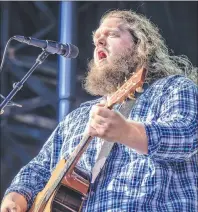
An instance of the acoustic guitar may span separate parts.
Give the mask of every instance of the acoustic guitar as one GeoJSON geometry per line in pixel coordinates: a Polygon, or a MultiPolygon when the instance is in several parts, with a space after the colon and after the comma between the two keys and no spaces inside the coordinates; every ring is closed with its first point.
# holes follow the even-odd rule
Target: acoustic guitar
{"type": "MultiPolygon", "coordinates": [[[[45,187],[42,191],[38,193],[32,206],[29,212],[80,212],[82,208],[83,202],[87,197],[89,190],[90,180],[87,174],[83,171],[76,167],[76,165],[81,156],[88,146],[92,139],[93,138],[86,133],[85,132],[82,139],[67,161],[64,159],[60,160],[53,172],[48,182],[45,187]]],[[[146,71],[144,68],[141,68],[131,76],[131,78],[127,81],[111,96],[106,103],[105,107],[112,109],[113,106],[118,103],[122,103],[127,98],[134,98],[135,91],[141,92],[142,87],[145,79],[146,71]]]]}

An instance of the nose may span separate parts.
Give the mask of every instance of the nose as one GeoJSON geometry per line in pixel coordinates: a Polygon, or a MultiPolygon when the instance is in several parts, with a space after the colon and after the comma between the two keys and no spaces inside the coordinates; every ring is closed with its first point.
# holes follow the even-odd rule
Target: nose
{"type": "Polygon", "coordinates": [[[106,44],[106,39],[104,35],[102,35],[97,39],[96,44],[96,46],[105,46],[106,44]]]}

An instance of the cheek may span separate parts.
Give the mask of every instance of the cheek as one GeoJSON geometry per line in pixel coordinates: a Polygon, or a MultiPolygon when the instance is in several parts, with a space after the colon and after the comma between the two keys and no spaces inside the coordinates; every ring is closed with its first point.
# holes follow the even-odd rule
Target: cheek
{"type": "Polygon", "coordinates": [[[111,52],[113,53],[111,54],[116,54],[114,53],[118,54],[124,52],[122,51],[126,51],[127,47],[128,49],[130,44],[125,42],[117,42],[113,44],[112,45],[110,51],[111,52]]]}
{"type": "Polygon", "coordinates": [[[132,48],[133,44],[134,43],[127,41],[129,40],[124,40],[120,42],[120,46],[123,46],[121,47],[125,49],[128,48],[132,48]]]}

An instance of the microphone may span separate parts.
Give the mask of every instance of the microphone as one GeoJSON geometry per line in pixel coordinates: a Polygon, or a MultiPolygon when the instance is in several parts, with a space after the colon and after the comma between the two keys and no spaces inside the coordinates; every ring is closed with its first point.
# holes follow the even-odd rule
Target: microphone
{"type": "Polygon", "coordinates": [[[13,40],[14,39],[20,42],[25,43],[29,45],[30,45],[41,48],[52,54],[57,54],[63,56],[67,58],[75,58],[78,56],[79,50],[75,45],[71,44],[63,44],[55,41],[47,40],[41,40],[34,38],[30,37],[26,37],[18,35],[14,36],[13,35],[13,40]]]}

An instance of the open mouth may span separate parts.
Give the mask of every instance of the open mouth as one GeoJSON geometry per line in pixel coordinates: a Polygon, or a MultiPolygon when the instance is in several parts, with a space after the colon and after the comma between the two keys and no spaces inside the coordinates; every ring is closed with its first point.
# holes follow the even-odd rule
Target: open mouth
{"type": "Polygon", "coordinates": [[[99,51],[98,54],[99,61],[106,58],[107,56],[103,51],[99,51]]]}

